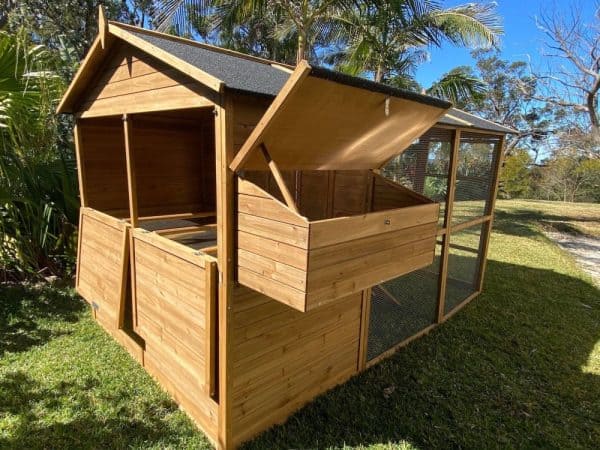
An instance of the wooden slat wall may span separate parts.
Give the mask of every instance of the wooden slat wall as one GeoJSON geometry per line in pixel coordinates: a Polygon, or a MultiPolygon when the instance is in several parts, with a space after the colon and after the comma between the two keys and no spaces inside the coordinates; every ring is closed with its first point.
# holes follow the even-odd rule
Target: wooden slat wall
{"type": "Polygon", "coordinates": [[[121,117],[91,120],[80,120],[78,124],[78,133],[82,149],[82,160],[80,166],[84,173],[86,201],[88,207],[101,211],[123,211],[125,216],[128,209],[128,194],[123,125],[121,117]]]}
{"type": "Polygon", "coordinates": [[[79,294],[91,304],[95,312],[96,319],[106,327],[113,330],[117,328],[123,285],[126,281],[122,269],[124,265],[128,263],[127,252],[124,246],[124,236],[126,232],[126,224],[114,218],[87,208],[83,208],[79,232],[81,237],[78,252],[77,280],[76,287],[79,294]]]}
{"type": "Polygon", "coordinates": [[[210,398],[211,382],[207,368],[210,356],[208,352],[210,320],[210,299],[217,286],[207,286],[207,270],[212,267],[203,255],[194,255],[191,249],[154,234],[134,228],[132,237],[135,303],[134,313],[137,317],[136,331],[146,342],[144,361],[146,367],[190,414],[199,422],[205,431],[215,437],[218,420],[217,404],[210,398]]]}
{"type": "Polygon", "coordinates": [[[141,215],[172,214],[215,210],[215,163],[213,114],[209,111],[202,115],[196,113],[174,118],[168,118],[157,116],[137,116],[132,119],[133,131],[131,139],[135,157],[138,210],[141,215]]]}
{"type": "Polygon", "coordinates": [[[129,113],[199,107],[214,103],[215,94],[207,88],[202,87],[199,83],[178,71],[127,44],[122,44],[119,48],[114,50],[114,55],[108,59],[79,109],[80,117],[90,117],[116,115],[129,113]]]}
{"type": "Polygon", "coordinates": [[[232,322],[233,368],[231,375],[233,411],[232,423],[234,445],[244,441],[273,424],[282,422],[293,412],[319,394],[344,381],[357,371],[361,310],[361,294],[356,294],[309,313],[301,313],[247,288],[240,287],[234,291],[232,322]]]}
{"type": "Polygon", "coordinates": [[[309,310],[330,302],[339,297],[358,292],[373,285],[431,264],[434,255],[437,215],[440,207],[432,202],[409,207],[311,222],[289,210],[286,206],[252,183],[241,178],[238,182],[237,208],[238,212],[238,281],[301,311],[309,310]]]}

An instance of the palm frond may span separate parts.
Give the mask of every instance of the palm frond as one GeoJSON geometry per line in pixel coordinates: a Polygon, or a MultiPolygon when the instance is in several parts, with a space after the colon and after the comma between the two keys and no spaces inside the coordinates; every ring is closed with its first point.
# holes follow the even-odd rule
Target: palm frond
{"type": "Polygon", "coordinates": [[[500,37],[503,33],[503,28],[500,22],[500,18],[495,11],[495,4],[492,3],[488,4],[470,3],[467,4],[443,10],[439,10],[433,11],[430,15],[430,19],[433,25],[437,27],[446,39],[455,44],[462,45],[474,48],[488,48],[498,46],[500,37]]]}
{"type": "Polygon", "coordinates": [[[446,74],[425,91],[429,95],[448,100],[457,105],[478,99],[485,94],[487,87],[485,82],[472,75],[466,73],[460,70],[455,70],[446,74]]]}

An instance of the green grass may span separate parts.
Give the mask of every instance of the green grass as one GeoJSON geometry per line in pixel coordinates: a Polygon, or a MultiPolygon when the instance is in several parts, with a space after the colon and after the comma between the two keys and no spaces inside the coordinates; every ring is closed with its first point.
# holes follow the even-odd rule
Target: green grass
{"type": "Polygon", "coordinates": [[[128,354],[112,341],[91,318],[87,306],[69,289],[57,289],[28,286],[0,287],[0,449],[133,448],[211,448],[206,438],[196,430],[187,417],[128,354]]]}
{"type": "MultiPolygon", "coordinates": [[[[451,320],[387,360],[315,400],[288,420],[247,444],[246,448],[363,448],[378,449],[449,448],[597,448],[600,437],[600,293],[571,257],[545,238],[540,229],[548,223],[582,224],[592,235],[600,215],[598,205],[559,205],[543,202],[499,201],[496,226],[491,245],[484,293],[451,320]]],[[[81,303],[69,291],[13,287],[0,289],[0,448],[204,448],[207,441],[135,362],[95,325],[81,303]]]]}

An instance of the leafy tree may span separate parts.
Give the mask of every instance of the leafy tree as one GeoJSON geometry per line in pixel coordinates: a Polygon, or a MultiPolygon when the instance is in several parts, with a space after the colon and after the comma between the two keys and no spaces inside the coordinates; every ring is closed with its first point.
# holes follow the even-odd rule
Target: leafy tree
{"type": "Polygon", "coordinates": [[[524,149],[517,148],[509,155],[505,159],[500,175],[500,184],[499,195],[505,198],[516,198],[527,197],[531,191],[531,178],[530,167],[532,163],[532,159],[528,151],[524,149]]]}
{"type": "Polygon", "coordinates": [[[599,201],[598,194],[600,190],[600,160],[593,158],[583,158],[573,151],[566,150],[562,152],[547,162],[541,173],[540,190],[544,197],[550,200],[558,200],[567,202],[584,201],[599,201]]]}
{"type": "Polygon", "coordinates": [[[486,119],[513,128],[518,132],[515,136],[509,136],[506,148],[506,155],[510,154],[517,147],[527,149],[533,153],[535,162],[542,144],[548,139],[555,130],[556,124],[566,115],[563,109],[553,107],[536,99],[539,89],[538,79],[530,73],[528,64],[523,61],[510,61],[502,59],[497,52],[478,51],[473,53],[476,60],[476,76],[480,77],[487,86],[487,95],[476,98],[474,102],[463,105],[464,108],[486,119]]]}
{"type": "Polygon", "coordinates": [[[463,109],[474,102],[480,102],[484,99],[487,92],[487,86],[485,82],[477,77],[469,67],[461,66],[451,70],[433,83],[430,87],[424,90],[426,94],[451,101],[457,107],[463,109]]]}
{"type": "Polygon", "coordinates": [[[10,12],[8,16],[8,20],[11,30],[15,32],[20,29],[25,29],[29,31],[32,39],[50,49],[73,49],[78,62],[84,57],[97,34],[97,27],[98,9],[100,5],[104,7],[109,18],[140,25],[150,22],[153,10],[153,0],[20,0],[10,12]]]}

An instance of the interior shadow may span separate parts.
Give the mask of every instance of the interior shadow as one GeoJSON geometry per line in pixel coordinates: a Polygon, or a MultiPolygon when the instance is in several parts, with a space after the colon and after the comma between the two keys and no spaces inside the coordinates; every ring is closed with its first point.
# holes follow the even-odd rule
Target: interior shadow
{"type": "Polygon", "coordinates": [[[42,285],[12,284],[0,284],[0,358],[7,352],[23,352],[35,346],[42,345],[52,338],[65,333],[52,327],[52,321],[74,322],[79,320],[81,311],[86,307],[82,300],[77,298],[72,291],[65,289],[58,289],[42,285]]]}
{"type": "Polygon", "coordinates": [[[291,417],[285,424],[271,428],[244,448],[317,448],[338,447],[342,444],[354,446],[408,442],[420,448],[568,448],[593,448],[600,440],[600,376],[585,371],[589,357],[600,338],[600,303],[597,289],[581,280],[549,271],[489,260],[485,292],[452,319],[383,362],[318,398],[291,417]]]}

